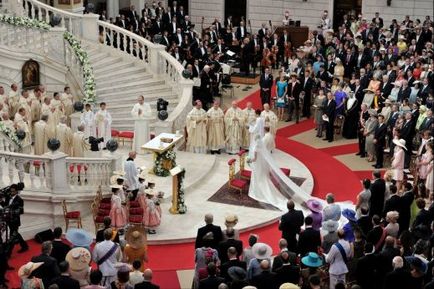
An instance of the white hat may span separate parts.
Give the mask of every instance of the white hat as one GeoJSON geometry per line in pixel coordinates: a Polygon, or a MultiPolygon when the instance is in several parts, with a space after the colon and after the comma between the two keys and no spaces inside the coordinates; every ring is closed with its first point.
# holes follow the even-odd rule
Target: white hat
{"type": "Polygon", "coordinates": [[[271,257],[272,253],[272,249],[268,244],[262,243],[257,243],[253,245],[252,250],[254,257],[258,259],[266,259],[271,257]]]}
{"type": "Polygon", "coordinates": [[[400,140],[394,139],[393,138],[393,143],[397,146],[401,147],[406,150],[407,150],[406,145],[406,141],[403,139],[398,139],[400,140]]]}

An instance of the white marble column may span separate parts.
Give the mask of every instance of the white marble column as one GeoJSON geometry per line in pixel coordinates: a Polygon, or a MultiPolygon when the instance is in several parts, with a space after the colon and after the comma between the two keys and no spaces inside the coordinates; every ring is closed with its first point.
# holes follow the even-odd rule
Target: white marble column
{"type": "Polygon", "coordinates": [[[115,18],[119,13],[119,1],[117,0],[107,0],[107,12],[108,18],[112,17],[115,18]]]}

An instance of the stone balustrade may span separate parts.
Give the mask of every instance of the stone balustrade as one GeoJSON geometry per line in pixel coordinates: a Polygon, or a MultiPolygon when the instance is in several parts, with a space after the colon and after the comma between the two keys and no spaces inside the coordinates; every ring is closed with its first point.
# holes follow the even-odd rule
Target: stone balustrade
{"type": "Polygon", "coordinates": [[[24,50],[28,51],[31,50],[39,53],[45,56],[48,52],[49,45],[48,36],[48,31],[23,27],[16,26],[0,22],[0,45],[10,47],[14,47],[14,49],[24,50]]]}
{"type": "Polygon", "coordinates": [[[110,177],[112,173],[116,168],[115,160],[108,158],[79,158],[69,157],[61,152],[49,153],[39,156],[32,155],[0,150],[0,187],[6,186],[13,183],[24,182],[26,191],[41,191],[55,194],[82,191],[94,192],[100,186],[106,189],[110,184],[110,177]]]}

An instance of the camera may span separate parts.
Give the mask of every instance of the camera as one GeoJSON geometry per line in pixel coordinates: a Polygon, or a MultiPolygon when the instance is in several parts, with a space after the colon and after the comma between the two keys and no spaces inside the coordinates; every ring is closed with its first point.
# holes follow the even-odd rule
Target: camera
{"type": "Polygon", "coordinates": [[[104,138],[100,137],[102,138],[96,138],[92,136],[91,135],[88,139],[88,141],[91,147],[91,151],[99,151],[99,149],[98,145],[103,142],[104,142],[104,138]]]}
{"type": "Polygon", "coordinates": [[[157,101],[157,109],[158,113],[160,111],[167,111],[167,108],[169,104],[169,102],[161,98],[160,97],[157,101]]]}
{"type": "Polygon", "coordinates": [[[24,188],[24,183],[22,182],[18,182],[20,183],[10,185],[6,187],[0,189],[0,199],[4,199],[10,197],[11,190],[12,186],[13,188],[14,186],[17,191],[22,191],[24,188]]]}

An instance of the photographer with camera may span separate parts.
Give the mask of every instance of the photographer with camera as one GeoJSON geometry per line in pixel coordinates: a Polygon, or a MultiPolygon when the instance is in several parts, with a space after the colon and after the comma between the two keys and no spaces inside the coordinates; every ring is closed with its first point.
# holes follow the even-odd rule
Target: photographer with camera
{"type": "Polygon", "coordinates": [[[24,203],[23,199],[19,195],[19,191],[21,191],[25,186],[21,183],[17,184],[12,184],[9,189],[9,192],[6,196],[5,200],[2,205],[5,209],[9,209],[9,216],[7,216],[7,224],[10,230],[9,234],[10,238],[10,242],[11,246],[9,250],[9,255],[12,253],[14,245],[19,242],[21,248],[17,253],[22,253],[28,250],[28,245],[19,232],[19,228],[21,224],[20,216],[24,213],[24,203]]]}

